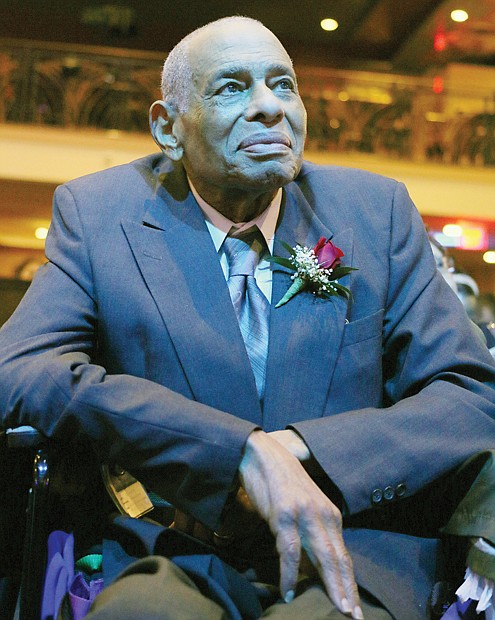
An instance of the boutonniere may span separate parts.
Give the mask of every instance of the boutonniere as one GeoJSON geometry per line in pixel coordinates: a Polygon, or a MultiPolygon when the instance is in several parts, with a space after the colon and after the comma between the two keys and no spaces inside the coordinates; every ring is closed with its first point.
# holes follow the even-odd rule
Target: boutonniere
{"type": "Polygon", "coordinates": [[[350,290],[339,283],[338,279],[350,273],[354,268],[341,266],[341,259],[344,255],[341,249],[336,246],[328,239],[322,236],[313,248],[303,247],[298,244],[293,248],[286,243],[281,243],[290,254],[289,258],[274,256],[267,259],[270,261],[290,269],[294,272],[291,277],[293,281],[290,287],[282,298],[275,306],[275,309],[287,303],[290,299],[303,290],[307,290],[319,297],[326,298],[333,296],[338,296],[348,299],[351,295],[350,290]]]}

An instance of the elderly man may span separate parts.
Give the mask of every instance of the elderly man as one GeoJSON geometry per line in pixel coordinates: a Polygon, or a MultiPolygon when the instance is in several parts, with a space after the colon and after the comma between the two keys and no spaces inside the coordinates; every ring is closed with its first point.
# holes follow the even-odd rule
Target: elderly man
{"type": "MultiPolygon", "coordinates": [[[[402,184],[367,173],[302,163],[306,120],[291,61],[277,38],[257,21],[236,17],[219,20],[190,34],[171,51],[163,70],[163,100],[151,106],[151,132],[164,153],[68,183],[56,191],[52,226],[46,246],[49,263],[41,269],[18,310],[1,333],[0,406],[6,425],[32,424],[52,438],[82,437],[90,441],[100,460],[120,463],[147,487],[177,507],[175,534],[194,546],[193,555],[170,559],[155,555],[130,566],[94,603],[90,618],[340,618],[426,618],[440,543],[422,523],[421,509],[428,491],[470,456],[495,445],[495,368],[487,351],[473,336],[461,305],[436,269],[421,221],[402,184]],[[296,260],[320,261],[317,268],[299,272],[301,288],[286,303],[278,304],[293,283],[289,261],[270,262],[270,255],[285,257],[300,243],[296,260]],[[193,565],[208,556],[224,577],[199,577],[193,565]]],[[[439,492],[435,513],[444,507],[439,492]]]]}

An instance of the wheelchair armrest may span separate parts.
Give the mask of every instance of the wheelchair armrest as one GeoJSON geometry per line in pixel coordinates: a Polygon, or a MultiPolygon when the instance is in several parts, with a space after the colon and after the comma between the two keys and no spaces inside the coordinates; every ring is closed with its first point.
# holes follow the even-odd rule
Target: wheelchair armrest
{"type": "Polygon", "coordinates": [[[46,442],[46,437],[38,430],[30,426],[22,426],[15,428],[10,428],[6,430],[7,444],[9,448],[35,448],[40,447],[46,442]]]}

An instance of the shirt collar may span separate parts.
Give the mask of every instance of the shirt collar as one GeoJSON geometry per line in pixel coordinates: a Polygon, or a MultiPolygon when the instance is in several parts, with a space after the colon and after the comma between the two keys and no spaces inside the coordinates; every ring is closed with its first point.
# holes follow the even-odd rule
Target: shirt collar
{"type": "Polygon", "coordinates": [[[280,210],[282,195],[282,188],[278,190],[274,198],[267,208],[260,215],[248,222],[238,223],[234,223],[210,205],[200,196],[189,178],[188,179],[192,192],[197,202],[204,214],[206,223],[215,245],[216,250],[219,250],[225,238],[233,227],[239,231],[246,230],[256,225],[264,237],[270,253],[272,253],[276,226],[280,210]]]}

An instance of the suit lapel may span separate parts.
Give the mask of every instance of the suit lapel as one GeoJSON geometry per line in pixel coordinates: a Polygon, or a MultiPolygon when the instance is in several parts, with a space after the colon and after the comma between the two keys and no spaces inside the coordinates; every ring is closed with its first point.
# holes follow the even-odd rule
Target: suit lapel
{"type": "Polygon", "coordinates": [[[178,183],[174,179],[175,186],[164,191],[160,184],[154,197],[149,203],[143,222],[129,221],[121,222],[143,277],[166,325],[195,399],[201,402],[259,424],[261,423],[261,412],[254,379],[218,256],[199,207],[189,191],[184,179],[178,183]]]}
{"type": "MultiPolygon", "coordinates": [[[[274,307],[291,285],[290,273],[274,264],[269,346],[265,400],[263,414],[263,428],[268,431],[282,428],[292,422],[319,417],[323,414],[329,388],[338,356],[344,329],[348,302],[341,298],[320,299],[307,292],[300,293],[279,309],[274,307]]],[[[332,231],[320,221],[296,184],[292,183],[287,187],[275,239],[274,254],[288,255],[279,242],[284,241],[293,247],[298,243],[312,248],[321,236],[329,238],[345,252],[343,263],[350,266],[352,259],[352,230],[348,229],[334,236],[332,231]]],[[[349,285],[348,276],[343,283],[349,285]]]]}
{"type": "MultiPolygon", "coordinates": [[[[338,355],[345,323],[347,302],[341,298],[319,299],[305,291],[277,310],[273,307],[291,284],[290,273],[274,265],[266,388],[263,415],[258,400],[254,378],[216,250],[199,207],[189,191],[183,173],[175,171],[158,178],[156,190],[141,221],[125,220],[122,225],[142,275],[162,317],[196,400],[263,426],[267,431],[285,427],[288,423],[322,416],[338,355]]],[[[336,235],[320,221],[296,184],[292,182],[286,189],[275,240],[274,253],[286,255],[280,240],[293,246],[297,243],[313,247],[321,236],[328,237],[345,252],[344,264],[352,264],[352,230],[348,229],[336,235]]]]}

